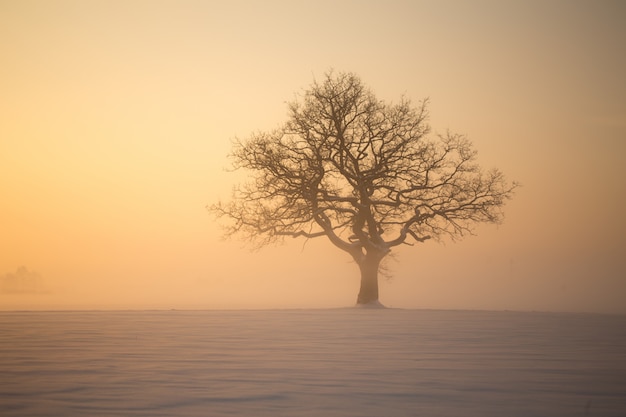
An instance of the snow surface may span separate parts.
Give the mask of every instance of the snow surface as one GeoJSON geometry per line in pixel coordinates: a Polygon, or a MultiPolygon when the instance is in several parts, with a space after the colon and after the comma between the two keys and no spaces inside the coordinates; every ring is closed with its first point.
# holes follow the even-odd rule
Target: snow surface
{"type": "Polygon", "coordinates": [[[577,314],[450,311],[348,308],[327,310],[61,312],[0,312],[0,416],[374,416],[378,417],[409,416],[626,416],[626,316],[577,314]]]}

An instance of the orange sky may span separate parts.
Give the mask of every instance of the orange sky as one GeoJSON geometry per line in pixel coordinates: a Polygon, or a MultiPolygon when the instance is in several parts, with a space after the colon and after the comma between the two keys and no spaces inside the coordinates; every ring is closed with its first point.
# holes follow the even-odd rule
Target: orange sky
{"type": "Polygon", "coordinates": [[[428,243],[400,250],[388,266],[393,279],[381,283],[381,302],[396,307],[626,312],[626,169],[623,162],[626,149],[626,27],[626,6],[620,1],[315,1],[218,2],[204,1],[0,1],[0,310],[79,308],[228,308],[345,306],[355,303],[359,280],[357,267],[325,241],[296,241],[252,253],[239,241],[222,242],[218,226],[204,207],[227,196],[240,175],[226,172],[231,138],[274,127],[286,120],[286,102],[330,68],[357,73],[381,99],[397,100],[403,93],[416,101],[430,96],[432,129],[467,134],[479,151],[479,160],[487,167],[496,166],[523,185],[507,208],[504,225],[479,227],[477,236],[455,243],[428,243]]]}

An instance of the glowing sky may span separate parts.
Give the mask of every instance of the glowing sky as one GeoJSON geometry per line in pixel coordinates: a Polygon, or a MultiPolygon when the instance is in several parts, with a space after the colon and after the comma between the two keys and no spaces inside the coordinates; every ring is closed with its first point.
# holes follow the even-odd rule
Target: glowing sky
{"type": "Polygon", "coordinates": [[[0,309],[95,308],[227,308],[347,306],[356,302],[358,267],[326,241],[297,241],[251,253],[241,241],[222,241],[220,228],[204,206],[229,196],[230,188],[242,175],[226,172],[231,138],[275,127],[286,119],[286,102],[330,68],[355,72],[383,100],[396,100],[403,94],[416,101],[430,96],[432,130],[466,133],[479,150],[479,160],[486,167],[496,166],[524,185],[506,208],[505,224],[477,228],[478,235],[456,243],[432,243],[403,248],[387,266],[393,279],[381,282],[381,302],[396,307],[626,312],[626,53],[626,4],[620,1],[137,1],[0,1],[0,309]]]}

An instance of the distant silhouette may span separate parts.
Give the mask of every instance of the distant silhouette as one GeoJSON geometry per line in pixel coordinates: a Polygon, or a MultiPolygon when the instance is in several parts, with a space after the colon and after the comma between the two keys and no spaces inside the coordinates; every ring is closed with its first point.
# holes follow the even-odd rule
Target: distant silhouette
{"type": "Polygon", "coordinates": [[[0,291],[4,293],[40,293],[44,292],[44,289],[41,277],[38,273],[29,271],[26,267],[20,266],[15,273],[8,273],[0,277],[0,291]]]}
{"type": "Polygon", "coordinates": [[[501,209],[518,184],[507,182],[499,170],[484,171],[475,163],[476,152],[465,136],[449,133],[429,139],[427,99],[414,106],[403,97],[397,105],[381,101],[352,73],[335,73],[330,71],[322,83],[316,82],[297,100],[289,104],[289,120],[277,130],[252,134],[247,140],[235,142],[232,156],[234,168],[249,170],[250,180],[235,189],[232,202],[212,204],[208,210],[233,221],[226,229],[226,235],[240,234],[260,246],[288,237],[326,237],[333,245],[349,254],[359,267],[362,276],[356,304],[378,304],[378,276],[381,262],[394,247],[449,236],[458,237],[471,232],[473,224],[479,222],[498,223],[502,217],[501,209]]]}

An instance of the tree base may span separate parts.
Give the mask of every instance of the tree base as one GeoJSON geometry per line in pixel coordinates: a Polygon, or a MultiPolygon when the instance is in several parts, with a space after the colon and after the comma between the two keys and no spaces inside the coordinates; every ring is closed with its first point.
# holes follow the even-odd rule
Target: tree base
{"type": "Polygon", "coordinates": [[[377,300],[375,300],[367,303],[357,303],[355,307],[359,308],[376,309],[383,309],[388,308],[385,306],[377,300]]]}

